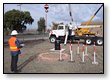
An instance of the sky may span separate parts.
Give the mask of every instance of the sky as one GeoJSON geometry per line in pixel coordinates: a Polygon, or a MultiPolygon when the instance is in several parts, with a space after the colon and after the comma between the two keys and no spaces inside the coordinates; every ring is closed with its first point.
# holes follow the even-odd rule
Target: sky
{"type": "MultiPolygon", "coordinates": [[[[60,23],[63,22],[65,24],[67,24],[71,22],[71,18],[69,14],[69,5],[67,4],[49,4],[48,3],[49,7],[47,15],[47,22],[48,28],[51,28],[52,22],[60,23]]],[[[71,6],[71,10],[73,19],[76,25],[78,25],[83,22],[88,21],[91,17],[101,5],[102,4],[70,4],[71,6]]],[[[33,21],[32,25],[27,25],[27,28],[30,29],[37,29],[38,26],[37,23],[40,17],[44,17],[44,19],[46,14],[45,12],[44,5],[46,4],[22,4],[21,7],[21,11],[28,11],[30,12],[33,19],[34,19],[34,23],[33,21]]],[[[10,10],[15,9],[20,10],[20,7],[16,5],[19,5],[17,4],[4,4],[4,13],[10,10]]],[[[93,21],[103,21],[103,8],[101,8],[101,9],[98,13],[93,19],[93,21]]]]}

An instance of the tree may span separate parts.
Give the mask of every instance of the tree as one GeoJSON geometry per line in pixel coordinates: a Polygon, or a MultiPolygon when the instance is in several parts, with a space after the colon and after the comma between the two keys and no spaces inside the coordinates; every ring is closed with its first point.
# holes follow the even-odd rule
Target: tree
{"type": "Polygon", "coordinates": [[[52,30],[56,30],[59,24],[54,22],[52,22],[52,30]]]}
{"type": "Polygon", "coordinates": [[[26,24],[31,24],[35,21],[34,20],[31,16],[30,12],[26,11],[22,12],[24,11],[21,11],[13,9],[14,10],[7,11],[4,15],[4,29],[7,30],[7,28],[11,30],[12,31],[13,30],[17,30],[19,32],[24,32],[22,31],[26,30],[26,24]]]}
{"type": "Polygon", "coordinates": [[[45,24],[45,20],[42,16],[37,23],[38,23],[38,29],[36,29],[40,32],[45,32],[46,25],[45,24]]]}

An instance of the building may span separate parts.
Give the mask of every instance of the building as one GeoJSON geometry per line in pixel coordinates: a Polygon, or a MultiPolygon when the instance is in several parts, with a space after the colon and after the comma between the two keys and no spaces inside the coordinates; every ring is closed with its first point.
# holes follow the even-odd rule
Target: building
{"type": "MultiPolygon", "coordinates": [[[[98,28],[90,28],[90,31],[93,32],[97,33],[97,35],[103,36],[103,22],[99,21],[93,21],[87,26],[92,25],[100,25],[102,27],[98,28]]],[[[82,22],[81,25],[82,26],[86,25],[87,22],[82,22]]]]}

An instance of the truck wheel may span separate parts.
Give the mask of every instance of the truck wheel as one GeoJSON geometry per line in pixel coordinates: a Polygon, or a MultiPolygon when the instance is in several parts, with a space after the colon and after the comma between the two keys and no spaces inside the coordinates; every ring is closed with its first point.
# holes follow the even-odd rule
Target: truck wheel
{"type": "Polygon", "coordinates": [[[85,44],[90,45],[92,44],[92,40],[90,39],[86,39],[85,42],[85,44]]]}
{"type": "Polygon", "coordinates": [[[100,46],[103,45],[103,40],[99,38],[96,40],[96,44],[100,46]]]}
{"type": "Polygon", "coordinates": [[[53,36],[51,37],[50,38],[50,42],[53,43],[54,43],[56,39],[57,38],[53,36]]]}

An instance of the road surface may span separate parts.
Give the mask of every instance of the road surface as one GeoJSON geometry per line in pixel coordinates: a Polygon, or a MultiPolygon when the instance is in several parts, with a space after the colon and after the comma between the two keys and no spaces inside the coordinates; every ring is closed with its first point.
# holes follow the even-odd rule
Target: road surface
{"type": "MultiPolygon", "coordinates": [[[[19,35],[16,37],[20,40],[24,40],[22,41],[29,40],[33,40],[44,39],[48,39],[48,37],[49,39],[48,34],[41,34],[39,35],[19,35]]],[[[8,40],[11,36],[4,36],[4,42],[7,42],[8,40]]]]}

